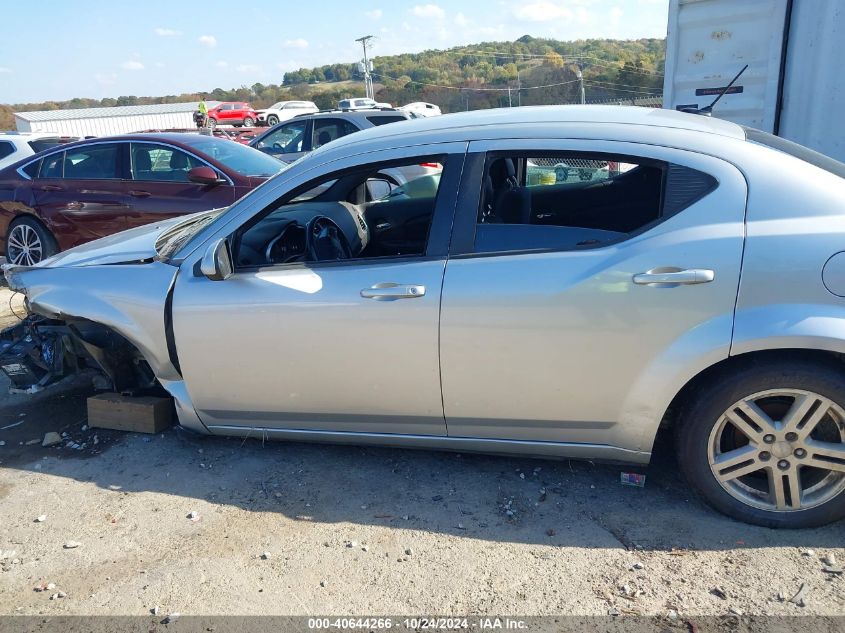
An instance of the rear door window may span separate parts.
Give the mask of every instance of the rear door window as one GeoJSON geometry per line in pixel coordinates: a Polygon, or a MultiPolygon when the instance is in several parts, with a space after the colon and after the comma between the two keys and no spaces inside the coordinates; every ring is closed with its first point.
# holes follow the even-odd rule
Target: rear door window
{"type": "Polygon", "coordinates": [[[64,179],[87,180],[98,180],[117,179],[121,177],[119,161],[120,155],[120,144],[114,143],[77,147],[65,152],[64,179]]]}
{"type": "Polygon", "coordinates": [[[65,152],[60,152],[46,157],[41,162],[41,167],[39,173],[39,178],[46,178],[50,179],[55,178],[62,178],[64,175],[65,152]]]}
{"type": "Polygon", "coordinates": [[[646,158],[620,157],[574,153],[549,154],[544,155],[496,154],[488,156],[481,205],[478,214],[475,241],[475,252],[489,252],[535,250],[563,250],[594,247],[619,241],[638,233],[681,211],[714,189],[717,183],[713,177],[691,168],[646,158]]]}
{"type": "Polygon", "coordinates": [[[343,119],[331,118],[324,118],[320,119],[315,119],[312,136],[312,149],[316,149],[332,141],[352,133],[359,131],[357,127],[348,121],[343,119]]]}

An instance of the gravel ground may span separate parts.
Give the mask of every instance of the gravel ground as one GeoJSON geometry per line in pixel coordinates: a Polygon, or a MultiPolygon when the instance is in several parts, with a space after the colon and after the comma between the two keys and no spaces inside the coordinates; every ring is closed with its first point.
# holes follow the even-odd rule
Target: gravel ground
{"type": "MultiPolygon", "coordinates": [[[[157,606],[160,614],[493,614],[658,615],[668,620],[734,614],[845,615],[845,577],[822,571],[829,556],[845,564],[845,524],[800,531],[777,531],[745,525],[720,516],[690,497],[666,445],[648,470],[644,489],[619,485],[619,466],[395,449],[285,443],[200,437],[175,429],[153,436],[89,430],[85,425],[86,384],[79,382],[37,396],[0,395],[0,508],[0,614],[60,615],[81,614],[149,615],[157,606]],[[68,434],[64,445],[44,449],[36,442],[49,430],[68,434]],[[805,584],[803,606],[790,601],[805,584]]],[[[0,288],[0,306],[9,305],[9,291],[0,288]]]]}

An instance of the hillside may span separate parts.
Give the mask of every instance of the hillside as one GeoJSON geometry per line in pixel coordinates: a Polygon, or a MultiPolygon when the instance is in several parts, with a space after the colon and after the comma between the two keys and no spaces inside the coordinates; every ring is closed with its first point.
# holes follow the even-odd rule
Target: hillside
{"type": "MultiPolygon", "coordinates": [[[[509,102],[522,105],[576,102],[580,96],[575,64],[582,68],[587,102],[617,98],[630,98],[661,93],[665,51],[665,39],[618,40],[600,39],[569,41],[535,38],[526,35],[513,42],[485,42],[470,46],[408,54],[375,57],[373,61],[378,100],[399,104],[421,100],[436,103],[446,112],[467,109],[507,106],[509,102]]],[[[300,98],[314,100],[320,108],[333,107],[340,98],[363,95],[363,86],[353,63],[339,63],[285,73],[280,84],[255,84],[232,89],[215,88],[206,93],[209,99],[250,101],[255,107],[265,107],[278,100],[300,98]]],[[[95,99],[77,98],[67,101],[0,105],[0,129],[14,129],[13,111],[21,111],[181,102],[199,100],[197,92],[178,95],[95,99]]]]}

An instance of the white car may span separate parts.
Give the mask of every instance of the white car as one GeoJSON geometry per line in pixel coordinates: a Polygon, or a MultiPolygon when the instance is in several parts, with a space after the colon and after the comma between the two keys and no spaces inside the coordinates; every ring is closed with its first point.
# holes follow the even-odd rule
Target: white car
{"type": "Polygon", "coordinates": [[[354,98],[352,99],[345,99],[338,102],[337,108],[340,110],[354,110],[367,109],[392,108],[391,103],[377,102],[369,98],[354,98]]]}
{"type": "Polygon", "coordinates": [[[26,157],[60,144],[79,140],[79,137],[63,136],[54,132],[32,133],[7,132],[0,134],[0,170],[26,157]]]}
{"type": "Polygon", "coordinates": [[[259,125],[265,125],[272,126],[301,114],[318,112],[319,108],[311,101],[280,101],[265,109],[256,110],[259,125]]]}
{"type": "Polygon", "coordinates": [[[438,105],[426,102],[412,102],[397,109],[410,112],[418,116],[426,117],[433,116],[438,116],[442,114],[441,110],[438,105]]]}

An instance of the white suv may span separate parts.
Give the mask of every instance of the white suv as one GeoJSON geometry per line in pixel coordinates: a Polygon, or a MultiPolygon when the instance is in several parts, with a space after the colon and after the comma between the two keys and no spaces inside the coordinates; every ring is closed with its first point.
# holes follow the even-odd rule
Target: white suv
{"type": "Polygon", "coordinates": [[[272,126],[301,114],[311,113],[319,111],[318,107],[311,101],[280,101],[265,109],[256,110],[258,117],[258,124],[272,126]]]}
{"type": "Polygon", "coordinates": [[[377,102],[369,98],[355,98],[351,99],[346,99],[339,101],[337,106],[339,110],[351,110],[368,109],[391,108],[391,104],[387,103],[377,102]]]}
{"type": "Polygon", "coordinates": [[[79,140],[79,137],[63,136],[54,132],[32,133],[7,132],[0,134],[0,170],[26,157],[50,148],[56,145],[79,140]]]}

